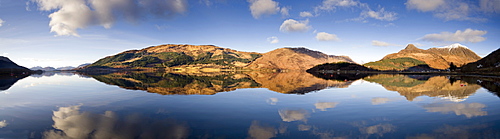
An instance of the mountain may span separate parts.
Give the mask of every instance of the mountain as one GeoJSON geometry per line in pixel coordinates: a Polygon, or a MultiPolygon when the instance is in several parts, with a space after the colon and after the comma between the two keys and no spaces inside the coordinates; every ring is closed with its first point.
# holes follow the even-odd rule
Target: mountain
{"type": "Polygon", "coordinates": [[[358,64],[352,63],[343,62],[340,62],[336,63],[327,63],[319,65],[317,65],[307,70],[307,72],[312,74],[314,75],[318,73],[322,73],[336,71],[377,71],[375,70],[358,64]]]}
{"type": "Polygon", "coordinates": [[[461,67],[460,68],[462,72],[475,72],[473,71],[479,72],[483,71],[488,72],[494,71],[495,72],[500,72],[500,49],[498,49],[493,52],[489,54],[483,58],[475,62],[469,63],[461,67]]]}
{"type": "Polygon", "coordinates": [[[346,62],[355,63],[353,60],[346,56],[337,56],[329,55],[316,51],[311,50],[304,48],[281,48],[265,53],[261,57],[257,59],[246,67],[252,69],[262,69],[285,70],[301,70],[303,71],[313,67],[319,64],[327,63],[342,62],[346,62]]]}
{"type": "Polygon", "coordinates": [[[54,71],[57,69],[53,67],[45,67],[37,66],[35,67],[30,68],[31,70],[35,70],[50,71],[54,71]]]}
{"type": "Polygon", "coordinates": [[[77,68],[82,68],[86,66],[93,64],[91,63],[84,63],[86,64],[82,64],[76,67],[77,68]]]}
{"type": "Polygon", "coordinates": [[[67,67],[61,67],[55,69],[57,70],[72,70],[76,68],[71,66],[65,66],[67,67]]]}
{"type": "Polygon", "coordinates": [[[416,47],[412,44],[408,44],[406,48],[402,50],[397,53],[390,54],[385,56],[382,60],[400,58],[405,57],[412,58],[417,60],[422,61],[429,65],[431,68],[440,69],[445,69],[449,68],[450,63],[452,62],[456,65],[462,65],[479,60],[481,58],[475,53],[466,47],[458,43],[447,46],[439,48],[431,48],[427,50],[420,49],[416,47]]]}
{"type": "Polygon", "coordinates": [[[247,65],[257,58],[261,56],[261,54],[254,52],[243,52],[211,45],[186,45],[169,44],[165,45],[154,46],[138,50],[131,50],[103,58],[92,64],[80,69],[99,68],[143,69],[159,68],[163,68],[171,70],[188,70],[211,69],[217,70],[218,69],[241,68],[247,65]]]}
{"type": "Polygon", "coordinates": [[[398,57],[400,58],[389,59],[385,59],[373,62],[368,62],[370,63],[363,64],[363,66],[379,70],[399,70],[399,71],[407,69],[411,67],[417,66],[420,65],[426,65],[426,63],[422,61],[413,58],[405,57],[398,57]]]}
{"type": "Polygon", "coordinates": [[[29,69],[18,65],[12,61],[8,58],[6,57],[0,56],[0,74],[25,74],[33,72],[29,69]]]}

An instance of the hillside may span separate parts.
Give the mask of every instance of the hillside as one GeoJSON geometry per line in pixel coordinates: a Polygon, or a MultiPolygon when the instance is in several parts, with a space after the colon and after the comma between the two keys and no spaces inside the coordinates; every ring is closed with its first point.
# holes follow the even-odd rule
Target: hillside
{"type": "Polygon", "coordinates": [[[0,56],[0,74],[27,74],[33,72],[27,68],[20,66],[15,63],[8,58],[6,57],[0,56]]]}
{"type": "Polygon", "coordinates": [[[348,62],[353,63],[355,62],[346,56],[337,56],[329,55],[316,51],[311,50],[304,48],[280,48],[275,50],[265,53],[261,57],[257,59],[249,65],[248,64],[247,68],[252,69],[262,69],[285,70],[299,70],[303,71],[313,67],[319,64],[327,63],[340,62],[348,62]]]}
{"type": "Polygon", "coordinates": [[[181,69],[210,67],[215,69],[219,69],[235,67],[244,67],[257,58],[261,56],[261,54],[253,52],[243,52],[211,45],[184,45],[169,44],[165,45],[154,46],[139,50],[131,50],[103,58],[92,64],[84,67],[83,69],[96,68],[112,68],[129,69],[136,68],[134,69],[147,68],[163,68],[172,69],[179,68],[181,69]]]}
{"type": "Polygon", "coordinates": [[[445,69],[449,68],[450,63],[452,62],[456,65],[463,65],[467,63],[476,61],[480,59],[478,55],[471,50],[464,46],[459,44],[452,44],[452,45],[439,48],[431,48],[427,50],[420,49],[416,47],[412,44],[408,44],[406,48],[402,50],[397,53],[390,54],[385,56],[382,60],[393,59],[405,57],[412,58],[417,60],[422,61],[429,65],[431,67],[437,69],[445,69]]]}
{"type": "Polygon", "coordinates": [[[389,59],[385,59],[374,62],[370,62],[365,64],[363,64],[363,66],[379,70],[399,70],[399,71],[408,69],[408,68],[420,65],[426,65],[426,63],[422,61],[413,58],[405,57],[401,57],[399,58],[389,59]]]}
{"type": "Polygon", "coordinates": [[[461,67],[460,68],[462,72],[482,72],[480,71],[489,72],[500,72],[500,49],[497,49],[483,58],[475,62],[469,63],[461,67]]]}
{"type": "Polygon", "coordinates": [[[315,66],[307,70],[308,73],[310,73],[314,74],[319,72],[338,71],[376,71],[376,70],[360,65],[353,63],[341,62],[337,62],[339,63],[327,63],[315,66]]]}

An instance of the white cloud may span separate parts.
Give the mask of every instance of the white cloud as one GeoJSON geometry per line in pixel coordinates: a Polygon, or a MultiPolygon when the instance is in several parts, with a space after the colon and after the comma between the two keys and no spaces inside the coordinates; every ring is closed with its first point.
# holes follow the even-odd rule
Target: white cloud
{"type": "Polygon", "coordinates": [[[278,6],[279,3],[272,0],[248,0],[248,1],[250,4],[250,10],[253,17],[257,19],[261,17],[260,16],[264,15],[268,15],[275,14],[281,9],[278,6]]]}
{"type": "Polygon", "coordinates": [[[320,5],[314,8],[316,13],[322,10],[327,11],[332,11],[336,10],[337,7],[346,7],[355,6],[359,4],[360,3],[352,0],[324,0],[322,3],[322,5],[320,5]]]}
{"type": "Polygon", "coordinates": [[[305,11],[301,12],[300,11],[300,16],[303,17],[313,17],[312,13],[305,11]]]}
{"type": "Polygon", "coordinates": [[[384,10],[384,8],[382,8],[378,11],[368,10],[361,13],[361,16],[366,18],[367,17],[373,18],[378,20],[387,21],[392,21],[397,19],[396,15],[398,14],[394,12],[389,12],[384,10]]]}
{"type": "Polygon", "coordinates": [[[272,37],[268,37],[267,40],[269,43],[274,44],[279,42],[279,39],[277,37],[273,36],[272,37]]]}
{"type": "Polygon", "coordinates": [[[4,22],[5,24],[5,21],[1,19],[0,20],[0,28],[3,24],[4,22]]]}
{"type": "Polygon", "coordinates": [[[310,20],[298,21],[291,19],[287,19],[289,20],[285,20],[280,27],[280,31],[283,32],[304,32],[308,31],[312,27],[308,25],[309,21],[310,20]]]}
{"type": "Polygon", "coordinates": [[[500,13],[500,1],[498,0],[480,0],[480,6],[481,10],[485,12],[489,12],[500,13]]]}
{"type": "Polygon", "coordinates": [[[341,40],[334,34],[330,34],[325,32],[319,32],[318,34],[317,32],[316,39],[319,41],[337,41],[341,40]]]}
{"type": "Polygon", "coordinates": [[[275,137],[276,137],[277,132],[275,128],[271,126],[265,126],[261,124],[257,121],[254,120],[249,128],[248,132],[249,138],[256,139],[269,139],[275,137]]]}
{"type": "Polygon", "coordinates": [[[409,0],[405,3],[407,9],[414,9],[418,11],[425,12],[432,12],[435,17],[442,19],[446,21],[454,20],[463,21],[476,21],[474,22],[486,21],[487,19],[483,17],[488,13],[496,13],[500,12],[500,1],[496,0],[481,0],[476,6],[475,4],[465,0],[409,0]]]}
{"type": "Polygon", "coordinates": [[[409,9],[415,9],[424,12],[432,11],[437,9],[440,6],[446,3],[445,2],[444,0],[408,0],[405,4],[408,10],[409,9]]]}
{"type": "Polygon", "coordinates": [[[0,128],[6,127],[8,124],[6,121],[7,120],[2,120],[4,121],[0,121],[0,128]]]}
{"type": "Polygon", "coordinates": [[[187,0],[31,0],[38,5],[38,10],[52,12],[49,16],[50,20],[49,25],[51,28],[51,32],[54,32],[58,35],[69,35],[78,36],[77,29],[81,29],[89,26],[98,25],[109,29],[121,16],[132,23],[151,16],[162,18],[169,18],[176,14],[186,12],[187,8],[187,0]]]}
{"type": "Polygon", "coordinates": [[[282,7],[280,11],[280,12],[283,17],[288,17],[289,15],[289,10],[292,8],[288,7],[282,7]]]}
{"type": "Polygon", "coordinates": [[[471,43],[481,42],[485,40],[486,40],[486,38],[481,36],[486,35],[487,31],[478,30],[474,30],[469,28],[463,31],[459,30],[458,29],[455,33],[449,32],[442,32],[438,34],[428,34],[421,38],[420,39],[420,40],[432,42],[473,42],[471,43]]]}
{"type": "Polygon", "coordinates": [[[381,46],[385,47],[390,46],[400,46],[402,45],[393,44],[381,41],[375,40],[373,40],[372,43],[373,46],[381,46]]]}

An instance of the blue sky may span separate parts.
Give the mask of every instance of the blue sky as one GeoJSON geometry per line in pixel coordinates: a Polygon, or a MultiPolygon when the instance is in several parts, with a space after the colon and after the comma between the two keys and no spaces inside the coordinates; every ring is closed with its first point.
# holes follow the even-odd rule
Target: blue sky
{"type": "Polygon", "coordinates": [[[191,44],[196,45],[209,44],[242,51],[265,52],[284,47],[304,47],[333,55],[347,55],[359,63],[364,63],[379,60],[385,55],[397,52],[410,43],[414,44],[423,49],[446,46],[455,43],[462,43],[482,57],[499,48],[500,40],[500,0],[477,0],[473,1],[461,0],[311,0],[307,1],[275,0],[0,0],[0,55],[8,57],[20,65],[27,67],[40,66],[77,66],[84,63],[90,63],[106,56],[132,49],[138,49],[163,44],[191,44]]]}

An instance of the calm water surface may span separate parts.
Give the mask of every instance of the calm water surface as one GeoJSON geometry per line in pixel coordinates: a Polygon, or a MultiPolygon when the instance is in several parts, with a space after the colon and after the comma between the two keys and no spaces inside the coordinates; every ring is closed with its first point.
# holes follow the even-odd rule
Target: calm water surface
{"type": "Polygon", "coordinates": [[[34,75],[18,80],[7,78],[0,78],[0,138],[183,138],[256,138],[260,139],[277,138],[459,138],[500,138],[500,100],[498,96],[499,80],[495,78],[444,76],[404,75],[362,75],[350,76],[334,74],[326,74],[316,77],[306,73],[242,73],[234,74],[224,73],[202,74],[136,73],[119,73],[96,75],[81,75],[69,73],[53,73],[42,75],[34,75]]]}

